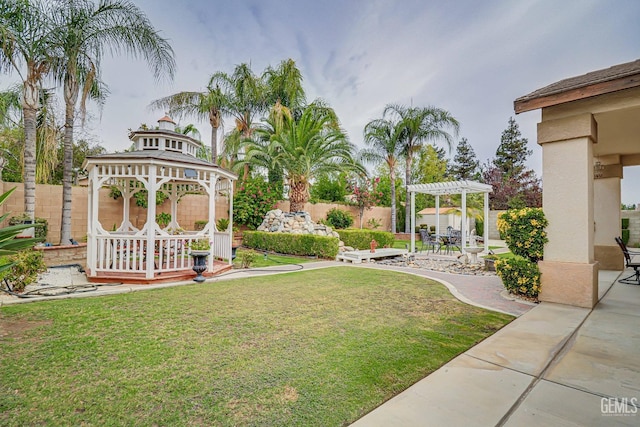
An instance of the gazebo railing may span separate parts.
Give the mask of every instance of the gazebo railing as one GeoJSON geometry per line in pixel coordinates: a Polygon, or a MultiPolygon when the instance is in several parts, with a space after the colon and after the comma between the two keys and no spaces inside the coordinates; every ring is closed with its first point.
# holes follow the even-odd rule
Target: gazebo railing
{"type": "Polygon", "coordinates": [[[231,237],[229,233],[225,232],[217,232],[217,230],[214,234],[214,239],[212,247],[212,254],[215,258],[219,258],[225,260],[231,260],[231,237]]]}
{"type": "MultiPolygon", "coordinates": [[[[96,235],[97,250],[96,271],[103,272],[130,273],[145,273],[147,269],[147,260],[151,258],[154,264],[153,271],[157,273],[184,270],[190,270],[193,266],[193,260],[189,253],[189,246],[192,241],[209,237],[202,235],[194,234],[185,235],[155,236],[153,251],[148,251],[148,242],[146,236],[115,234],[96,235]]],[[[216,232],[211,249],[212,257],[227,259],[231,259],[231,242],[229,233],[216,232]]]]}

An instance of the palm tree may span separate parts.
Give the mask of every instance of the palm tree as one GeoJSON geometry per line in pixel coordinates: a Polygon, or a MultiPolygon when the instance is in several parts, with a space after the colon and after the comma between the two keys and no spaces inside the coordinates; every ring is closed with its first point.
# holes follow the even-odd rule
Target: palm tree
{"type": "Polygon", "coordinates": [[[25,138],[23,178],[24,184],[24,209],[27,216],[33,220],[35,211],[36,165],[36,140],[37,114],[39,106],[41,82],[50,71],[53,51],[51,41],[54,34],[52,22],[47,13],[44,2],[33,0],[0,0],[0,71],[15,71],[20,77],[22,84],[22,94],[21,99],[25,138]]]}
{"type": "Polygon", "coordinates": [[[268,67],[264,72],[263,76],[268,87],[268,103],[275,106],[279,104],[294,112],[301,111],[306,102],[306,95],[302,84],[303,78],[293,59],[288,59],[282,61],[276,68],[268,67]]]}
{"type": "Polygon", "coordinates": [[[75,117],[75,108],[82,88],[81,110],[84,114],[85,101],[88,97],[99,98],[104,93],[99,84],[100,62],[105,51],[112,54],[127,53],[134,57],[141,57],[147,62],[155,78],[159,78],[166,73],[171,79],[175,71],[175,62],[172,49],[166,39],[162,38],[154,28],[144,13],[134,4],[127,0],[101,0],[97,5],[91,0],[67,0],[56,3],[52,12],[56,28],[53,46],[59,54],[54,63],[57,79],[62,81],[64,86],[65,114],[63,191],[61,242],[66,244],[71,238],[71,203],[73,155],[73,132],[75,117]]]}
{"type": "Polygon", "coordinates": [[[402,145],[396,127],[393,122],[385,119],[377,119],[368,123],[364,129],[364,141],[369,147],[360,151],[361,158],[368,162],[381,163],[385,163],[390,172],[391,198],[391,229],[394,234],[396,230],[396,193],[395,184],[397,163],[402,151],[402,145]]]}
{"type": "Polygon", "coordinates": [[[411,183],[411,172],[414,155],[420,150],[424,142],[436,142],[443,139],[451,150],[453,142],[453,136],[444,129],[451,128],[456,136],[459,128],[459,122],[445,110],[434,107],[408,107],[395,104],[386,105],[383,113],[384,117],[390,117],[396,125],[396,131],[402,144],[402,154],[405,159],[405,180],[406,200],[405,223],[405,232],[410,233],[411,202],[408,187],[411,183]]]}
{"type": "Polygon", "coordinates": [[[184,91],[153,101],[149,107],[155,110],[168,110],[169,114],[180,120],[188,116],[203,120],[208,119],[211,126],[211,163],[218,163],[218,131],[223,122],[223,114],[225,110],[226,97],[215,83],[212,76],[205,92],[196,92],[184,91]]]}
{"type": "Polygon", "coordinates": [[[303,110],[299,119],[284,115],[281,125],[269,118],[266,124],[256,130],[256,136],[250,144],[245,158],[240,164],[254,164],[264,166],[268,155],[274,164],[283,169],[289,187],[290,212],[301,211],[309,198],[309,183],[318,174],[344,171],[346,169],[364,172],[364,168],[353,160],[354,145],[349,142],[346,135],[339,125],[333,110],[321,104],[313,103],[303,110]]]}
{"type": "MultiPolygon", "coordinates": [[[[249,64],[243,63],[235,67],[234,72],[230,75],[223,72],[217,72],[211,78],[211,84],[215,84],[222,91],[224,98],[225,112],[235,119],[236,129],[243,140],[249,140],[256,127],[255,121],[257,116],[267,111],[269,98],[268,87],[264,78],[255,75],[251,69],[249,64]]],[[[247,180],[249,172],[249,163],[244,162],[244,170],[243,179],[247,180]]]]}

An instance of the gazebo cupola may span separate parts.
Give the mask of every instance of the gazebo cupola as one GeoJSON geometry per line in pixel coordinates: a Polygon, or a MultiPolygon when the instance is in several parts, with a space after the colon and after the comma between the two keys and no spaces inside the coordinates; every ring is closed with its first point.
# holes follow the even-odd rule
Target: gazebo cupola
{"type": "Polygon", "coordinates": [[[188,248],[191,241],[205,238],[212,244],[207,273],[214,274],[214,259],[225,260],[227,266],[231,262],[233,181],[237,179],[236,175],[196,156],[203,148],[202,143],[186,135],[176,132],[176,125],[167,115],[159,120],[156,130],[143,127],[130,133],[129,137],[134,144],[134,151],[87,157],[84,167],[89,175],[87,274],[91,280],[117,276],[121,281],[146,282],[157,280],[165,280],[171,275],[191,275],[192,260],[188,255],[188,248]],[[208,197],[208,222],[203,230],[194,231],[185,230],[178,221],[178,202],[185,194],[201,194],[208,197]],[[100,221],[100,190],[105,186],[119,191],[123,199],[122,222],[111,231],[107,231],[100,221]],[[147,191],[147,204],[146,221],[141,228],[135,227],[130,218],[131,202],[134,196],[141,191],[147,191]],[[155,201],[157,193],[163,193],[171,203],[171,220],[163,229],[157,222],[155,201]],[[216,198],[227,201],[230,224],[227,230],[216,230],[216,198]]]}

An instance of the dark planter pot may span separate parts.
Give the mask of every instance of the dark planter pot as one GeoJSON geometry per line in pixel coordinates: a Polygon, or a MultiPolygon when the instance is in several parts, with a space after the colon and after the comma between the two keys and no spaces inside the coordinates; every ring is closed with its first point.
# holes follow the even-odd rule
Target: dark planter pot
{"type": "Polygon", "coordinates": [[[486,272],[487,271],[495,271],[495,260],[493,259],[484,259],[484,264],[486,272]]]}
{"type": "Polygon", "coordinates": [[[205,277],[201,274],[207,269],[207,258],[209,255],[209,251],[204,251],[192,250],[191,255],[193,258],[194,264],[192,268],[197,274],[193,281],[200,283],[205,281],[205,277]]]}

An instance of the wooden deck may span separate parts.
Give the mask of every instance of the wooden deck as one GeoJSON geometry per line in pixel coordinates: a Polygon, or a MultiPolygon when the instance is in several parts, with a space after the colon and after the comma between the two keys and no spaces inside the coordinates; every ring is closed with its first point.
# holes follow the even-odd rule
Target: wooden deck
{"type": "Polygon", "coordinates": [[[385,258],[390,257],[403,256],[408,254],[408,250],[404,249],[386,248],[382,248],[380,249],[376,249],[374,253],[369,250],[362,250],[345,252],[341,253],[336,256],[336,261],[351,262],[356,264],[373,259],[385,258]]]}
{"type": "MultiPolygon", "coordinates": [[[[86,273],[88,281],[94,283],[112,283],[135,284],[150,284],[185,281],[192,280],[196,275],[195,271],[189,270],[163,271],[156,272],[153,278],[147,279],[144,272],[108,272],[100,271],[93,277],[88,269],[86,273]]],[[[214,261],[214,267],[213,272],[206,272],[202,275],[209,278],[231,270],[232,266],[225,262],[218,261],[214,261]]]]}

